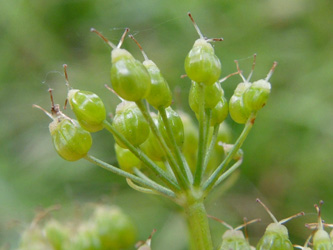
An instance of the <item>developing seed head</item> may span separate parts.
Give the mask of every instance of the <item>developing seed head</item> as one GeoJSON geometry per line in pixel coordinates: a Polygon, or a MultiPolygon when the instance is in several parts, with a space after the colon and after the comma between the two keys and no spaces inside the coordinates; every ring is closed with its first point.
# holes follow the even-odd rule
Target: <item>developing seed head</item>
{"type": "Polygon", "coordinates": [[[313,245],[315,250],[326,249],[333,249],[333,247],[330,236],[329,235],[324,229],[324,227],[321,216],[321,207],[323,203],[323,201],[320,201],[319,206],[316,204],[314,205],[317,211],[318,215],[318,223],[317,230],[314,235],[313,238],[313,245]]]}
{"type": "Polygon", "coordinates": [[[111,67],[111,83],[113,88],[118,95],[122,98],[128,101],[138,101],[146,97],[149,93],[151,84],[149,75],[145,67],[137,60],[126,50],[120,48],[129,29],[126,29],[120,41],[117,46],[114,45],[99,32],[92,28],[91,31],[97,34],[112,48],[111,57],[112,66],[111,67]]]}
{"type": "Polygon", "coordinates": [[[55,149],[60,156],[66,160],[71,161],[75,161],[80,159],[86,156],[92,145],[92,139],[90,133],[82,128],[79,123],[75,120],[71,119],[61,112],[58,104],[55,105],[53,99],[52,91],[50,88],[49,90],[51,101],[51,113],[36,105],[32,106],[43,110],[53,121],[49,125],[49,129],[55,149]]]}
{"type": "Polygon", "coordinates": [[[277,62],[274,62],[274,63],[270,71],[265,79],[263,79],[253,82],[253,84],[248,88],[246,90],[243,95],[244,104],[248,110],[252,111],[250,112],[255,112],[259,110],[263,107],[264,107],[268,99],[271,89],[271,84],[268,82],[273,73],[276,66],[277,66],[277,62]]]}
{"type": "Polygon", "coordinates": [[[69,84],[68,79],[67,70],[67,66],[68,65],[64,64],[64,68],[66,83],[69,89],[67,99],[73,111],[76,116],[78,121],[82,127],[86,130],[90,132],[95,132],[103,129],[103,123],[106,118],[106,111],[103,102],[99,96],[92,92],[88,91],[83,91],[76,89],[72,89],[69,84]]]}
{"type": "MultiPolygon", "coordinates": [[[[205,105],[205,109],[213,109],[221,99],[224,95],[224,91],[223,90],[218,82],[216,82],[212,85],[206,86],[205,89],[204,101],[205,105]]],[[[194,81],[192,81],[192,82],[189,94],[189,104],[191,109],[197,114],[199,113],[199,101],[201,93],[200,83],[198,83],[194,81]]]]}
{"type": "MultiPolygon", "coordinates": [[[[135,103],[131,102],[124,101],[117,106],[116,110],[116,114],[113,120],[113,124],[114,128],[124,136],[132,145],[137,146],[141,144],[147,139],[150,132],[149,126],[138,107],[137,107],[135,103]]],[[[119,146],[126,148],[126,146],[119,140],[116,137],[115,139],[119,146]]]]}
{"type": "Polygon", "coordinates": [[[293,246],[289,239],[288,231],[286,227],[282,224],[288,221],[293,218],[304,215],[304,211],[280,221],[277,221],[273,214],[269,210],[264,203],[263,203],[258,199],[257,198],[257,202],[261,204],[273,220],[274,222],[268,225],[268,227],[267,227],[264,235],[260,240],[257,245],[257,249],[261,250],[278,249],[289,250],[293,249],[293,246]]]}
{"type": "Polygon", "coordinates": [[[213,216],[208,215],[208,217],[209,217],[219,222],[223,225],[227,227],[229,229],[223,234],[222,239],[222,243],[220,249],[221,250],[251,250],[251,248],[248,241],[245,237],[243,233],[240,229],[241,229],[247,226],[246,225],[254,223],[260,221],[260,219],[255,219],[245,223],[233,229],[230,225],[223,221],[213,216]]]}
{"type": "Polygon", "coordinates": [[[238,72],[243,81],[243,82],[239,83],[236,88],[233,95],[232,96],[229,103],[229,110],[231,118],[236,122],[240,124],[242,124],[246,123],[246,122],[249,117],[251,113],[250,111],[244,104],[243,96],[247,89],[250,88],[251,84],[249,81],[253,73],[254,68],[255,64],[256,55],[254,55],[254,61],[251,72],[249,75],[247,79],[244,77],[239,67],[238,61],[236,59],[235,61],[238,72]]]}
{"type": "Polygon", "coordinates": [[[188,13],[189,17],[191,18],[192,22],[200,37],[200,38],[196,40],[192,48],[188,54],[185,60],[185,70],[188,77],[192,80],[198,83],[203,83],[207,85],[211,85],[215,83],[219,79],[221,71],[221,65],[220,61],[215,54],[214,50],[212,46],[209,42],[212,41],[222,41],[222,38],[216,39],[205,39],[195,22],[191,14],[188,13]]]}
{"type": "Polygon", "coordinates": [[[141,167],[141,162],[130,150],[120,147],[116,142],[115,145],[115,150],[118,163],[121,169],[127,172],[133,173],[134,168],[140,169],[141,167]]]}
{"type": "Polygon", "coordinates": [[[150,104],[156,109],[169,107],[171,105],[172,101],[172,96],[171,91],[167,82],[163,76],[162,75],[159,68],[157,66],[152,60],[149,60],[146,54],[143,50],[141,46],[135,38],[131,35],[130,34],[130,38],[135,41],[136,45],[137,44],[141,51],[145,59],[143,63],[144,66],[147,70],[149,74],[151,83],[150,89],[149,93],[146,98],[149,104],[150,104]]]}

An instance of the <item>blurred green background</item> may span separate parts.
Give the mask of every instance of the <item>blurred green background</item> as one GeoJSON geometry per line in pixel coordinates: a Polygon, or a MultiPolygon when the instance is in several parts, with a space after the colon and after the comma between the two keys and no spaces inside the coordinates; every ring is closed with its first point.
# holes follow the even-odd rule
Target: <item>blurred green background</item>
{"type": "MultiPolygon", "coordinates": [[[[55,102],[64,103],[66,94],[62,65],[67,63],[70,83],[76,88],[94,91],[103,98],[109,112],[114,112],[118,99],[103,87],[109,82],[110,50],[96,35],[89,32],[91,26],[100,31],[113,42],[117,43],[125,27],[129,27],[150,58],[157,63],[173,89],[177,86],[181,87],[181,102],[184,109],[188,110],[187,95],[190,85],[189,79],[182,79],[184,58],[198,36],[186,14],[190,10],[203,33],[209,37],[224,37],[224,42],[215,44],[216,53],[222,61],[224,75],[235,71],[234,59],[238,59],[245,74],[249,72],[252,62],[252,55],[257,52],[257,64],[253,80],[265,77],[275,59],[279,64],[271,80],[273,87],[269,103],[259,114],[254,128],[243,147],[245,158],[240,177],[224,194],[207,203],[207,211],[235,226],[241,224],[244,216],[249,218],[262,217],[262,222],[250,227],[251,242],[256,243],[270,219],[254,199],[259,196],[272,210],[281,219],[302,210],[309,214],[288,224],[293,242],[302,245],[309,232],[304,226],[304,222],[314,222],[316,218],[313,205],[321,199],[325,201],[323,216],[326,222],[333,223],[333,163],[332,159],[333,143],[333,1],[329,0],[276,0],[238,1],[216,0],[207,1],[99,0],[29,0],[1,1],[0,10],[0,180],[0,246],[5,244],[14,250],[17,245],[20,233],[33,220],[35,208],[60,204],[64,207],[54,217],[70,219],[75,214],[74,209],[89,203],[107,203],[119,205],[135,220],[139,229],[139,239],[145,239],[153,228],[157,229],[153,242],[154,249],[186,249],[186,236],[185,225],[177,208],[163,200],[136,192],[127,187],[125,180],[96,167],[82,160],[74,163],[64,161],[54,151],[48,129],[49,118],[40,111],[32,108],[32,104],[37,104],[49,110],[50,105],[47,89],[53,87],[55,102]]],[[[111,163],[115,163],[112,137],[103,131],[94,135],[93,154],[111,163]]],[[[222,84],[229,98],[240,78],[236,76],[222,84]]],[[[212,220],[213,235],[216,245],[225,229],[212,220]]],[[[142,61],[142,57],[136,46],[129,38],[123,45],[142,61]]],[[[236,137],[242,127],[228,120],[236,137]]]]}

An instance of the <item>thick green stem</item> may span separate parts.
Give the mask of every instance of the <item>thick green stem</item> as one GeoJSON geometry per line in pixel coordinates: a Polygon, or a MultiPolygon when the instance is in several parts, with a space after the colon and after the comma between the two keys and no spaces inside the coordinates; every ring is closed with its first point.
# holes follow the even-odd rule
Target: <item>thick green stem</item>
{"type": "Polygon", "coordinates": [[[200,92],[199,99],[199,141],[197,158],[196,171],[195,170],[194,186],[200,186],[202,177],[204,162],[204,158],[206,145],[205,134],[206,121],[205,116],[205,99],[204,101],[205,95],[205,86],[203,83],[199,83],[200,92]]]}
{"type": "Polygon", "coordinates": [[[256,117],[256,113],[250,115],[241,134],[234,145],[232,149],[221,164],[218,167],[210,177],[204,185],[203,189],[206,195],[207,195],[214,186],[217,181],[222,174],[226,167],[230,162],[236,154],[242,145],[253,126],[256,117]]]}
{"type": "Polygon", "coordinates": [[[213,248],[211,236],[206,211],[203,202],[200,200],[192,202],[185,207],[185,211],[188,227],[191,246],[190,250],[212,250],[213,248]]]}

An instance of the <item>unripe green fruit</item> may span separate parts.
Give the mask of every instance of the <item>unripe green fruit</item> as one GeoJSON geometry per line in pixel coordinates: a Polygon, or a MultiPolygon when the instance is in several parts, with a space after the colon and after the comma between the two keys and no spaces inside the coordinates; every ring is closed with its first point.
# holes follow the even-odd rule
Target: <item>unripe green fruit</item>
{"type": "Polygon", "coordinates": [[[264,235],[260,240],[257,245],[256,249],[259,250],[290,250],[294,249],[293,246],[288,237],[288,232],[286,227],[280,224],[276,223],[271,223],[267,228],[264,235]]]}
{"type": "Polygon", "coordinates": [[[141,62],[135,59],[127,50],[117,48],[112,50],[111,54],[112,58],[111,77],[111,81],[113,88],[118,95],[124,99],[128,101],[138,101],[148,96],[150,89],[151,81],[148,73],[146,69],[141,62]]]}
{"type": "Polygon", "coordinates": [[[315,233],[313,239],[313,249],[316,250],[333,250],[333,247],[330,236],[329,235],[326,231],[322,229],[318,229],[315,233]]]}
{"type": "Polygon", "coordinates": [[[251,248],[249,244],[245,238],[243,233],[241,231],[237,230],[227,230],[222,237],[222,243],[220,249],[221,250],[251,250],[251,248]]]}
{"type": "Polygon", "coordinates": [[[106,113],[104,105],[100,97],[93,93],[89,91],[82,91],[75,89],[68,91],[68,99],[71,107],[76,116],[78,121],[82,127],[86,130],[90,132],[94,132],[104,129],[102,124],[106,117],[106,113]]]}
{"type": "Polygon", "coordinates": [[[134,167],[139,169],[141,166],[141,162],[130,150],[120,147],[116,142],[115,146],[115,150],[118,163],[121,169],[127,172],[133,172],[134,167]]]}
{"type": "Polygon", "coordinates": [[[243,82],[239,84],[238,85],[235,90],[233,95],[230,100],[229,105],[229,110],[231,118],[236,122],[240,124],[245,124],[250,115],[250,111],[248,109],[244,104],[243,97],[244,92],[251,86],[251,84],[247,82],[243,82]]]}
{"type": "MultiPolygon", "coordinates": [[[[135,103],[131,102],[123,102],[118,105],[116,110],[116,114],[113,120],[113,127],[125,137],[129,142],[135,146],[139,146],[141,144],[147,139],[150,132],[150,129],[148,124],[141,112],[139,108],[137,107],[135,103]]],[[[119,140],[116,137],[115,139],[119,146],[126,148],[126,146],[119,140]]]]}
{"type": "Polygon", "coordinates": [[[151,104],[154,108],[158,109],[161,107],[165,108],[171,105],[172,101],[172,95],[168,84],[165,79],[162,75],[159,69],[153,61],[149,60],[144,60],[143,64],[146,68],[149,74],[151,81],[151,85],[149,94],[146,98],[149,104],[151,104]]]}
{"type": "MultiPolygon", "coordinates": [[[[143,143],[142,143],[140,147],[145,154],[154,161],[163,161],[165,157],[165,153],[163,149],[159,145],[159,143],[156,137],[153,133],[150,133],[147,140],[143,143]]],[[[151,116],[157,128],[158,126],[159,128],[159,122],[160,122],[156,114],[151,114],[151,116]]]]}
{"type": "Polygon", "coordinates": [[[188,54],[185,60],[185,70],[188,77],[192,80],[198,83],[203,83],[207,85],[211,85],[215,83],[219,79],[221,72],[221,65],[220,61],[217,57],[214,52],[214,48],[204,39],[201,38],[196,40],[192,48],[188,54]]]}
{"type": "MultiPolygon", "coordinates": [[[[177,146],[182,147],[182,146],[184,142],[184,129],[182,121],[179,115],[170,107],[169,107],[165,109],[167,118],[170,124],[171,130],[175,138],[177,146]]],[[[166,143],[171,150],[173,147],[171,141],[171,140],[168,135],[161,116],[158,117],[159,120],[158,123],[158,128],[160,131],[166,143]]]]}
{"type": "Polygon", "coordinates": [[[229,109],[228,107],[228,103],[225,97],[222,97],[215,107],[212,109],[211,116],[210,126],[214,126],[218,124],[221,124],[227,117],[229,109]]]}
{"type": "Polygon", "coordinates": [[[265,105],[268,99],[271,89],[271,85],[268,81],[264,80],[260,80],[253,83],[244,93],[243,96],[244,106],[249,110],[252,112],[258,111],[260,109],[265,105]]]}
{"type": "Polygon", "coordinates": [[[44,228],[45,234],[46,237],[54,249],[55,250],[65,250],[64,245],[68,242],[71,235],[69,229],[60,224],[58,221],[54,220],[49,220],[51,221],[48,221],[44,228]]]}
{"type": "Polygon", "coordinates": [[[100,242],[101,240],[102,249],[122,249],[127,248],[134,245],[136,237],[137,232],[135,227],[133,223],[130,218],[126,215],[119,209],[115,207],[100,207],[95,211],[94,218],[96,225],[96,229],[99,236],[100,242]]]}
{"type": "Polygon", "coordinates": [[[92,139],[90,133],[82,128],[77,121],[67,119],[55,118],[55,120],[49,124],[49,130],[51,134],[54,146],[57,152],[60,156],[66,160],[71,161],[75,161],[80,159],[86,156],[92,145],[92,139]]]}
{"type": "MultiPolygon", "coordinates": [[[[212,85],[206,86],[205,88],[204,101],[205,105],[205,109],[213,109],[221,99],[224,94],[224,93],[219,83],[216,82],[212,85]]],[[[199,103],[201,92],[200,94],[201,90],[199,84],[193,81],[190,89],[189,98],[189,104],[192,110],[197,114],[199,113],[199,103]]]]}

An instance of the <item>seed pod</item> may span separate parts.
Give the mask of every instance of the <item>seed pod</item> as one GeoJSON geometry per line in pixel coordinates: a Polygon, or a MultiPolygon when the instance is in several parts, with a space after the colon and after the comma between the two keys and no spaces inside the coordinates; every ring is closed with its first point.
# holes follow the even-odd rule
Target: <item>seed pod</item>
{"type": "Polygon", "coordinates": [[[292,250],[293,246],[290,240],[289,239],[288,231],[286,227],[282,224],[288,221],[293,218],[304,215],[304,212],[301,212],[295,215],[285,219],[278,222],[274,216],[266,206],[258,199],[257,198],[257,202],[258,202],[264,207],[267,212],[271,217],[273,219],[274,223],[269,224],[265,231],[264,235],[259,241],[256,248],[258,250],[292,250]]]}
{"type": "Polygon", "coordinates": [[[227,117],[229,108],[228,107],[228,103],[225,97],[222,97],[215,107],[212,110],[211,117],[210,126],[214,126],[218,124],[221,124],[226,118],[227,117]]]}
{"type": "Polygon", "coordinates": [[[196,40],[192,48],[188,54],[185,60],[185,70],[188,77],[192,80],[198,83],[203,83],[207,85],[211,85],[215,83],[219,79],[221,71],[221,65],[220,61],[216,55],[212,46],[209,42],[212,41],[220,41],[224,40],[220,38],[218,39],[207,39],[203,36],[195,22],[190,13],[188,13],[189,17],[191,18],[192,22],[200,37],[200,38],[196,40]]]}
{"type": "MultiPolygon", "coordinates": [[[[86,130],[90,132],[94,132],[104,129],[102,124],[106,117],[106,113],[104,105],[100,97],[94,93],[89,91],[83,91],[76,89],[69,89],[67,99],[73,111],[76,116],[78,121],[82,127],[86,130]]],[[[69,87],[67,71],[67,66],[65,63],[64,69],[66,81],[66,85],[69,87]]]]}
{"type": "Polygon", "coordinates": [[[80,159],[86,156],[92,145],[92,139],[90,133],[82,128],[76,120],[63,119],[59,122],[57,118],[49,125],[49,129],[51,134],[54,146],[57,152],[60,156],[66,160],[71,161],[75,161],[80,159]]]}
{"type": "MultiPolygon", "coordinates": [[[[212,85],[206,86],[205,89],[204,101],[205,105],[205,109],[213,109],[221,99],[224,94],[224,92],[221,87],[219,83],[218,84],[217,82],[212,85]]],[[[201,88],[199,87],[199,83],[192,81],[192,83],[189,94],[189,104],[192,110],[197,114],[199,113],[199,103],[201,88]]]]}
{"type": "Polygon", "coordinates": [[[230,100],[229,105],[229,110],[231,118],[236,122],[240,124],[242,124],[246,123],[246,122],[249,117],[251,113],[249,109],[244,105],[243,96],[244,92],[251,86],[250,79],[253,73],[254,68],[255,64],[256,55],[254,55],[254,59],[252,69],[247,79],[245,79],[245,78],[241,72],[239,66],[238,62],[236,59],[235,61],[239,74],[244,82],[239,83],[236,88],[233,95],[230,100]]]}
{"type": "Polygon", "coordinates": [[[331,250],[333,249],[333,245],[332,244],[331,239],[328,233],[324,230],[324,226],[321,217],[321,206],[323,203],[323,201],[320,201],[320,205],[319,206],[316,204],[314,205],[317,211],[318,215],[318,223],[317,230],[314,235],[313,238],[313,249],[316,250],[331,250]]]}
{"type": "Polygon", "coordinates": [[[131,219],[118,208],[114,207],[105,207],[107,206],[97,208],[94,214],[93,219],[95,223],[97,233],[99,237],[101,243],[102,249],[126,249],[134,244],[137,233],[136,227],[134,225],[131,219]]]}
{"type": "Polygon", "coordinates": [[[120,48],[127,33],[130,29],[126,29],[118,45],[116,46],[113,44],[97,31],[94,29],[90,29],[97,34],[112,48],[111,57],[112,66],[111,67],[111,83],[113,88],[118,95],[122,98],[128,101],[138,101],[148,96],[150,89],[151,84],[149,75],[146,69],[141,62],[137,60],[126,50],[120,48]]]}
{"type": "Polygon", "coordinates": [[[75,120],[71,119],[62,113],[58,104],[56,106],[53,101],[52,91],[53,90],[49,89],[51,100],[51,113],[36,105],[32,107],[36,107],[44,111],[53,121],[49,125],[49,129],[55,149],[60,156],[66,160],[71,161],[75,161],[80,159],[86,156],[92,145],[92,139],[90,133],[82,128],[79,123],[75,120]]]}
{"type": "Polygon", "coordinates": [[[222,238],[222,242],[220,247],[219,250],[252,250],[248,241],[245,237],[243,233],[240,229],[241,229],[247,225],[256,222],[260,221],[260,219],[255,219],[245,223],[235,228],[235,229],[225,222],[217,218],[212,216],[207,216],[219,222],[228,228],[228,230],[223,234],[222,238]]]}
{"type": "Polygon", "coordinates": [[[140,49],[145,59],[143,63],[144,66],[147,70],[149,74],[151,83],[150,90],[148,95],[146,98],[149,104],[150,104],[155,108],[158,110],[160,108],[165,108],[170,106],[172,102],[172,95],[168,84],[164,77],[162,75],[159,68],[157,66],[153,61],[148,58],[146,54],[143,50],[140,44],[136,41],[132,35],[130,35],[130,38],[135,41],[138,46],[140,49]]]}
{"type": "MultiPolygon", "coordinates": [[[[163,149],[157,145],[159,145],[159,143],[156,137],[153,133],[149,133],[149,135],[146,141],[142,143],[140,147],[145,154],[154,161],[163,161],[165,157],[165,153],[163,149]]],[[[160,122],[156,114],[152,113],[151,112],[151,116],[157,128],[158,127],[160,122]]]]}
{"type": "Polygon", "coordinates": [[[128,172],[132,173],[134,168],[138,168],[138,170],[141,166],[141,162],[130,150],[120,147],[116,142],[115,145],[115,150],[118,163],[121,169],[127,172],[128,172]]]}
{"type": "MultiPolygon", "coordinates": [[[[166,115],[171,127],[172,132],[174,135],[176,142],[176,144],[181,148],[184,142],[184,129],[182,121],[179,115],[171,107],[167,107],[169,108],[166,108],[166,115]]],[[[161,116],[158,117],[159,120],[158,123],[158,128],[160,131],[166,143],[171,150],[173,148],[171,142],[171,141],[168,135],[161,116]]]]}
{"type": "MultiPolygon", "coordinates": [[[[149,126],[136,104],[132,102],[128,102],[124,101],[117,106],[116,110],[116,114],[113,120],[113,124],[114,128],[124,136],[129,142],[135,146],[139,146],[141,144],[147,139],[150,132],[149,126]]],[[[119,146],[126,148],[124,144],[116,138],[115,139],[119,146]]]]}
{"type": "Polygon", "coordinates": [[[262,108],[266,103],[268,99],[271,89],[271,84],[268,82],[273,73],[274,70],[277,65],[277,61],[276,63],[275,61],[270,71],[265,79],[263,79],[253,82],[253,84],[248,88],[246,90],[243,95],[244,104],[247,109],[251,112],[255,112],[262,108]]]}

